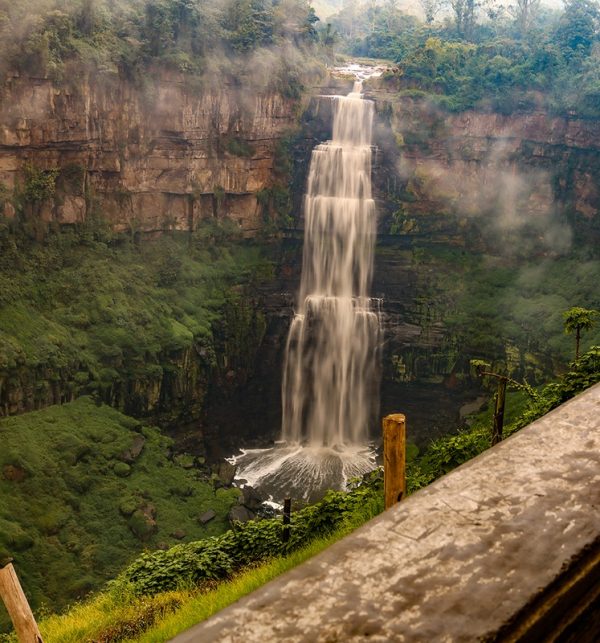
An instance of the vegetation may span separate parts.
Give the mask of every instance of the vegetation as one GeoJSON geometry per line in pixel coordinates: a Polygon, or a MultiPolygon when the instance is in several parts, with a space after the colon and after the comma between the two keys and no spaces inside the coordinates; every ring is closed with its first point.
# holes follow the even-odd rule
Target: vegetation
{"type": "Polygon", "coordinates": [[[281,538],[282,522],[279,518],[241,524],[219,536],[144,554],[131,565],[102,593],[69,611],[65,616],[51,616],[40,623],[45,642],[59,642],[88,640],[115,641],[137,635],[184,604],[187,615],[183,620],[179,615],[158,628],[172,635],[198,619],[197,609],[206,617],[276,575],[314,554],[383,510],[382,477],[377,472],[348,492],[330,492],[321,502],[293,513],[291,539],[283,546],[281,538]],[[215,580],[233,579],[216,587],[215,580]]]}
{"type": "MultiPolygon", "coordinates": [[[[257,49],[294,45],[309,50],[316,39],[314,24],[317,19],[307,0],[228,0],[224,3],[213,0],[74,0],[66,3],[61,0],[42,0],[26,4],[0,0],[0,34],[4,48],[2,63],[5,72],[15,70],[28,74],[48,76],[58,81],[69,81],[73,67],[82,67],[99,72],[106,78],[117,75],[143,85],[149,82],[156,71],[162,69],[202,76],[215,72],[227,76],[235,71],[235,81],[252,71],[250,58],[257,49]]],[[[300,63],[290,55],[287,61],[268,60],[277,69],[300,63]]]]}
{"type": "MultiPolygon", "coordinates": [[[[397,350],[391,376],[398,381],[440,382],[451,373],[463,378],[468,376],[470,359],[481,359],[491,364],[492,370],[520,380],[525,379],[533,384],[541,384],[562,370],[573,354],[572,343],[563,332],[563,312],[576,304],[595,305],[597,301],[597,285],[600,275],[599,262],[587,258],[585,253],[573,252],[571,256],[552,259],[522,259],[490,256],[455,248],[421,247],[405,250],[385,246],[378,249],[379,253],[407,254],[401,260],[413,263],[418,294],[414,316],[407,321],[420,325],[425,335],[444,327],[445,339],[441,347],[419,350],[410,346],[397,350]]],[[[600,329],[593,327],[583,338],[583,350],[600,343],[600,329]]]]}
{"type": "Polygon", "coordinates": [[[595,326],[597,319],[598,311],[585,309],[580,307],[575,307],[568,310],[563,313],[565,329],[565,332],[569,334],[575,332],[576,338],[576,343],[575,360],[579,359],[580,350],[581,332],[590,330],[595,326]]]}
{"type": "MultiPolygon", "coordinates": [[[[172,441],[155,429],[87,397],[81,397],[76,402],[0,420],[0,556],[11,555],[35,610],[45,605],[57,610],[99,588],[145,547],[168,547],[180,539],[193,540],[219,534],[228,527],[227,514],[238,499],[238,490],[221,488],[214,490],[209,471],[184,468],[171,455],[172,441]],[[216,511],[216,517],[205,525],[196,518],[209,509],[216,511]],[[132,447],[137,444],[140,454],[132,447]]],[[[0,627],[7,627],[7,616],[2,610],[0,627]]]]}
{"type": "MultiPolygon", "coordinates": [[[[314,553],[382,509],[381,478],[376,475],[346,493],[329,493],[322,502],[294,513],[290,541],[282,545],[280,518],[226,527],[226,517],[239,492],[213,488],[206,467],[173,457],[172,444],[161,432],[115,410],[172,423],[200,416],[209,382],[231,372],[250,372],[266,323],[253,301],[254,287],[272,276],[272,266],[259,246],[239,239],[232,222],[205,221],[193,235],[141,239],[135,219],[129,222],[128,238],[115,235],[94,206],[84,223],[59,231],[43,222],[43,206],[66,186],[93,206],[79,166],[48,170],[29,164],[12,197],[16,219],[0,219],[0,402],[5,413],[29,410],[55,402],[72,402],[0,421],[0,558],[12,554],[35,609],[59,610],[80,599],[65,615],[43,618],[42,629],[46,641],[164,640],[314,553]],[[209,508],[218,515],[205,525],[196,518],[209,508]],[[116,580],[93,598],[83,598],[114,576],[116,580]]],[[[33,5],[0,0],[0,33],[3,39],[2,78],[13,72],[70,83],[83,69],[105,83],[127,80],[152,97],[152,81],[164,72],[185,74],[189,87],[211,82],[267,87],[297,101],[311,58],[319,53],[332,61],[334,44],[347,53],[390,59],[396,64],[379,82],[451,112],[475,108],[507,113],[541,106],[556,113],[593,118],[600,117],[599,37],[600,11],[592,0],[568,0],[562,13],[541,9],[538,0],[521,0],[508,10],[492,9],[483,21],[474,1],[451,1],[452,20],[436,23],[442,1],[421,0],[427,23],[402,13],[390,2],[349,3],[317,34],[315,14],[306,0],[41,0],[33,5]]],[[[561,332],[561,311],[575,305],[597,305],[598,264],[592,252],[582,248],[563,258],[489,257],[463,250],[414,246],[409,252],[418,283],[417,320],[426,335],[443,322],[447,343],[424,361],[412,348],[394,358],[394,377],[404,380],[456,373],[466,379],[469,357],[489,361],[492,369],[539,384],[563,365],[572,348],[561,332]]],[[[576,307],[564,314],[565,330],[576,334],[576,359],[558,382],[539,388],[525,386],[507,394],[506,436],[600,379],[600,339],[593,310],[576,307]],[[581,332],[588,350],[580,357],[581,332]]],[[[409,463],[408,486],[413,492],[490,446],[490,409],[467,429],[436,441],[409,463]]],[[[256,194],[267,234],[291,225],[290,137],[278,149],[274,183],[256,194]]],[[[403,235],[418,226],[407,205],[418,198],[409,186],[399,197],[390,232],[403,235]]],[[[226,135],[217,141],[226,155],[251,159],[257,150],[241,136],[226,135]]],[[[536,223],[509,233],[520,236],[518,257],[530,256],[536,223]]],[[[228,204],[224,187],[213,185],[214,213],[228,204]]],[[[418,142],[422,132],[412,130],[398,145],[418,142]]],[[[0,206],[9,199],[9,191],[0,183],[0,206]]],[[[131,197],[125,190],[117,196],[124,204],[131,197]]]]}
{"type": "MultiPolygon", "coordinates": [[[[291,538],[286,546],[281,542],[282,525],[281,518],[239,525],[221,536],[177,546],[169,550],[144,554],[128,567],[106,591],[73,608],[63,616],[50,616],[40,623],[46,641],[115,640],[164,641],[217,611],[282,572],[304,560],[382,510],[383,498],[380,475],[376,473],[347,493],[330,492],[323,501],[293,514],[291,538]]],[[[509,392],[506,420],[509,435],[600,380],[600,347],[593,347],[579,360],[573,362],[564,376],[538,391],[532,389],[509,392]]],[[[418,457],[409,458],[407,477],[409,491],[414,492],[490,447],[490,409],[476,417],[470,427],[456,434],[436,440],[418,457]]]]}
{"type": "MultiPolygon", "coordinates": [[[[550,383],[537,390],[527,386],[520,386],[507,393],[506,413],[504,417],[504,436],[507,437],[586,389],[600,381],[600,346],[593,346],[579,359],[571,363],[566,373],[555,382],[550,383]]],[[[407,483],[409,491],[413,492],[429,484],[437,478],[482,452],[491,445],[492,436],[490,430],[494,408],[490,403],[488,410],[476,418],[470,427],[454,435],[443,437],[433,442],[422,455],[408,464],[407,483]]]]}
{"type": "Polygon", "coordinates": [[[209,373],[224,367],[225,360],[229,359],[229,369],[248,369],[252,354],[247,345],[258,346],[265,327],[261,312],[251,310],[245,292],[270,272],[270,264],[258,247],[231,239],[228,232],[213,223],[200,227],[193,238],[166,235],[135,247],[127,242],[97,242],[85,227],[77,233],[68,231],[50,236],[45,244],[33,244],[8,231],[0,241],[0,375],[6,382],[2,396],[4,405],[18,404],[19,389],[27,409],[54,402],[67,401],[82,394],[92,394],[132,415],[161,414],[164,420],[197,416],[202,405],[209,373]],[[229,342],[224,355],[215,356],[215,336],[232,332],[238,342],[229,342]],[[241,314],[224,316],[234,303],[241,314]]]}
{"type": "Polygon", "coordinates": [[[600,113],[600,89],[598,71],[598,41],[600,30],[600,7],[594,0],[568,0],[562,12],[542,6],[535,0],[524,0],[508,5],[497,2],[486,3],[485,8],[470,0],[422,0],[427,23],[402,12],[393,2],[348,3],[330,22],[343,52],[351,55],[390,59],[398,64],[398,71],[386,74],[385,81],[408,91],[417,88],[440,106],[453,111],[460,111],[474,107],[508,113],[541,105],[557,113],[596,118],[600,113]],[[448,16],[448,10],[453,20],[435,21],[436,17],[448,16]]]}

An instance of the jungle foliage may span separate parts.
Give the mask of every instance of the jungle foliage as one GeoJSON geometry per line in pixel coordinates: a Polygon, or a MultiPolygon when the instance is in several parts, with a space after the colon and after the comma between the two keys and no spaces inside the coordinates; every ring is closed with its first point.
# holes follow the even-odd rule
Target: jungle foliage
{"type": "MultiPolygon", "coordinates": [[[[0,556],[9,555],[13,558],[34,610],[45,605],[55,611],[99,588],[144,548],[173,545],[181,538],[192,540],[219,534],[228,527],[227,514],[239,497],[236,489],[215,488],[199,470],[186,468],[172,454],[172,441],[159,431],[88,397],[82,397],[74,402],[0,420],[0,556]],[[216,517],[206,525],[196,519],[209,509],[216,511],[216,517]],[[141,452],[134,459],[129,452],[135,442],[142,443],[141,452]]],[[[6,613],[0,609],[0,631],[8,625],[6,613]]]]}
{"type": "Polygon", "coordinates": [[[460,111],[474,107],[489,109],[505,113],[542,106],[556,113],[595,118],[600,114],[600,5],[593,0],[567,0],[562,12],[528,0],[510,5],[492,2],[483,5],[465,0],[451,2],[422,0],[421,5],[435,10],[430,20],[425,22],[404,13],[391,2],[350,3],[329,21],[342,51],[351,55],[390,59],[398,64],[398,70],[388,74],[386,80],[406,90],[417,89],[424,92],[442,107],[452,111],[460,111]]]}
{"type": "Polygon", "coordinates": [[[2,63],[5,72],[14,70],[34,76],[65,80],[73,73],[73,65],[81,70],[86,68],[109,75],[116,74],[143,84],[148,77],[166,70],[202,75],[213,67],[222,72],[235,72],[233,81],[238,80],[250,55],[259,49],[291,44],[309,48],[316,39],[314,24],[317,19],[307,0],[225,0],[221,2],[214,0],[40,0],[34,3],[18,3],[0,0],[0,33],[4,49],[2,63]]]}
{"type": "MultiPolygon", "coordinates": [[[[87,230],[50,233],[44,243],[32,243],[0,224],[0,374],[13,389],[22,388],[29,408],[48,403],[48,399],[67,401],[83,394],[93,394],[133,415],[159,412],[157,404],[149,404],[155,389],[179,378],[193,383],[194,389],[186,399],[186,413],[194,414],[193,402],[201,405],[209,374],[217,374],[228,359],[228,369],[247,369],[264,331],[264,317],[253,308],[247,290],[271,275],[271,265],[260,247],[233,238],[217,224],[201,225],[193,236],[167,235],[135,245],[124,239],[103,243],[87,230]],[[224,342],[222,355],[215,354],[215,341],[224,342]]],[[[176,418],[181,411],[176,400],[165,400],[161,410],[176,418]]]]}

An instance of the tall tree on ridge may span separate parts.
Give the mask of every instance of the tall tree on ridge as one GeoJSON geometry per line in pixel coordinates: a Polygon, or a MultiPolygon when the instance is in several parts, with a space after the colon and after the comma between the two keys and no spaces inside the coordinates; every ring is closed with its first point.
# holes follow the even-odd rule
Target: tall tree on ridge
{"type": "Polygon", "coordinates": [[[576,339],[576,351],[575,360],[579,359],[580,349],[581,332],[593,328],[596,323],[596,318],[599,314],[597,310],[592,310],[579,307],[573,307],[563,313],[565,334],[571,334],[575,331],[576,339]]]}

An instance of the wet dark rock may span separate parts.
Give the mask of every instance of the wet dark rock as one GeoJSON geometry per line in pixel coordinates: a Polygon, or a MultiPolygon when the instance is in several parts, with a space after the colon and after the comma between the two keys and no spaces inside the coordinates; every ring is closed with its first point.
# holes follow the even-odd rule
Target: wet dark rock
{"type": "Polygon", "coordinates": [[[209,522],[216,517],[216,513],[214,510],[210,510],[198,516],[198,522],[202,524],[205,524],[209,522]]]}
{"type": "Polygon", "coordinates": [[[236,472],[236,465],[232,464],[228,462],[224,461],[219,464],[216,472],[220,481],[226,486],[230,486],[233,482],[236,472]]]}
{"type": "Polygon", "coordinates": [[[242,490],[242,494],[240,498],[240,503],[246,507],[251,510],[256,510],[260,508],[264,499],[260,495],[252,486],[246,485],[242,490]]]}
{"type": "Polygon", "coordinates": [[[170,534],[170,536],[177,540],[182,540],[186,537],[186,533],[184,530],[178,529],[170,534]]]}
{"type": "Polygon", "coordinates": [[[235,522],[240,522],[244,523],[249,521],[255,518],[255,514],[243,505],[235,505],[230,511],[228,516],[229,520],[232,524],[235,522]]]}

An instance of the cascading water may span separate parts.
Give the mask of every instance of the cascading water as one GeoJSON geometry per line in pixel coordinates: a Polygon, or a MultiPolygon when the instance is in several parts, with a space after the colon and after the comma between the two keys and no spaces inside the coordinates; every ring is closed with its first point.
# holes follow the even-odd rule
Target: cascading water
{"type": "Polygon", "coordinates": [[[239,478],[277,497],[288,495],[309,499],[319,496],[328,488],[343,488],[348,480],[375,468],[374,453],[368,444],[368,430],[377,416],[378,404],[380,327],[378,305],[375,311],[368,293],[371,282],[376,228],[374,201],[371,192],[371,147],[373,103],[361,97],[362,80],[358,80],[349,96],[332,96],[334,111],[332,140],[317,146],[312,154],[304,206],[305,234],[299,308],[290,328],[286,349],[282,393],[282,445],[272,449],[247,451],[236,461],[239,466],[239,478]]]}
{"type": "Polygon", "coordinates": [[[289,443],[304,443],[314,447],[339,447],[365,444],[377,397],[373,388],[377,381],[379,317],[372,309],[368,293],[371,281],[375,232],[375,209],[371,194],[371,134],[374,104],[361,98],[362,81],[356,81],[352,94],[335,98],[332,140],[319,146],[313,151],[305,200],[305,236],[299,308],[291,326],[286,350],[282,396],[283,408],[282,439],[289,443]]]}

